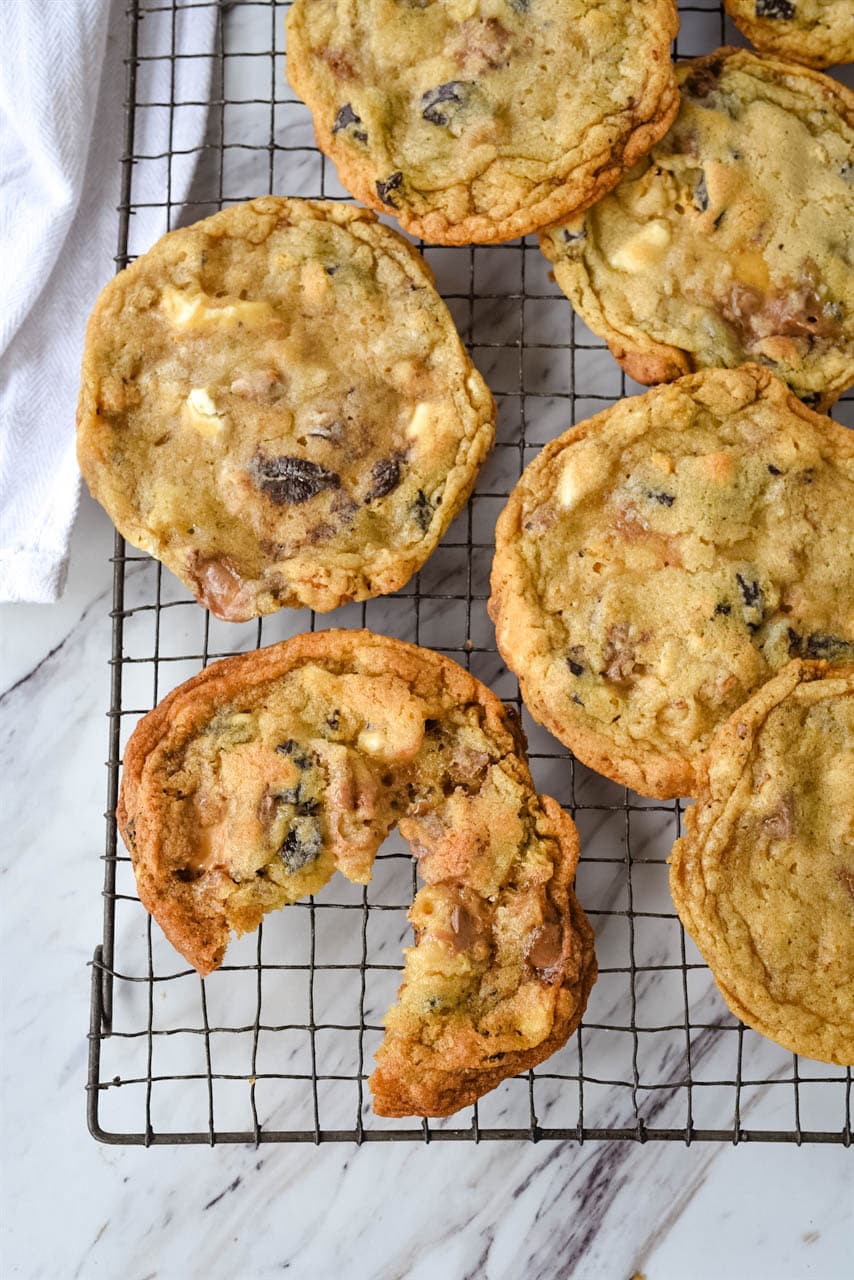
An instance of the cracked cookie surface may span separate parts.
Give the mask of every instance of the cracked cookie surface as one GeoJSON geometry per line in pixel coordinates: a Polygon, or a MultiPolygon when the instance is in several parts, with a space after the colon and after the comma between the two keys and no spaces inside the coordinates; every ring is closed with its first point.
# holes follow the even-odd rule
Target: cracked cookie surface
{"type": "Polygon", "coordinates": [[[572,890],[579,848],[576,827],[555,801],[534,791],[518,721],[489,690],[452,661],[428,650],[363,631],[324,631],[214,664],[174,691],[138,725],[126,748],[117,821],[133,860],[140,898],[178,950],[203,975],[220,965],[230,933],[256,929],[264,914],[321,889],[337,869],[354,883],[368,884],[378,846],[396,826],[410,844],[423,882],[409,912],[417,943],[408,949],[398,1003],[390,1010],[371,1085],[375,1111],[383,1115],[449,1114],[558,1049],[580,1021],[596,972],[592,932],[572,890]]]}
{"type": "Polygon", "coordinates": [[[78,417],[78,456],[87,485],[128,540],[159,558],[217,616],[236,621],[302,604],[321,610],[397,590],[422,565],[466,500],[494,435],[494,403],[484,381],[471,364],[423,257],[367,210],[332,202],[268,198],[229,208],[193,226],[170,233],[105,287],[88,325],[78,417]]]}
{"type": "Polygon", "coordinates": [[[854,666],[828,668],[826,664],[794,661],[763,687],[715,736],[697,805],[686,811],[686,834],[676,842],[671,858],[670,887],[679,917],[706,960],[729,1007],[741,1020],[795,1053],[833,1063],[854,1066],[854,666]]]}
{"type": "Polygon", "coordinates": [[[698,770],[714,732],[759,686],[793,657],[854,661],[854,433],[807,409],[771,374],[756,366],[698,373],[615,405],[549,444],[523,474],[498,522],[490,606],[501,654],[518,677],[527,707],[585,764],[643,794],[660,797],[695,794],[698,770]]]}
{"type": "Polygon", "coordinates": [[[700,368],[735,367],[750,359],[767,365],[812,407],[827,409],[854,379],[854,256],[851,233],[854,216],[854,95],[845,87],[813,71],[743,50],[724,50],[676,67],[682,95],[679,113],[668,134],[587,214],[541,236],[541,249],[554,265],[555,280],[589,327],[604,339],[626,372],[643,384],[666,381],[700,368]]]}
{"type": "Polygon", "coordinates": [[[850,0],[724,0],[726,11],[740,29],[760,51],[777,54],[815,68],[854,61],[854,6],[850,0]]]}
{"type": "Polygon", "coordinates": [[[679,26],[672,0],[436,0],[294,0],[287,22],[287,76],[312,111],[318,144],[335,163],[343,185],[364,203],[396,217],[406,231],[435,243],[457,244],[511,239],[546,226],[595,201],[663,134],[677,109],[677,97],[669,45],[679,26]]]}

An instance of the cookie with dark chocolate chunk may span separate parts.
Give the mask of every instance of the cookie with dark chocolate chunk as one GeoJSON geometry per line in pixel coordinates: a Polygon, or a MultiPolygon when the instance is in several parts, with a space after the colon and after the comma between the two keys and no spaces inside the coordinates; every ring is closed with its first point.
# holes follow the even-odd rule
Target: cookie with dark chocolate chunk
{"type": "Polygon", "coordinates": [[[776,54],[814,68],[821,68],[854,61],[854,4],[849,0],[724,0],[726,11],[741,31],[762,52],[776,54]]]}
{"type": "Polygon", "coordinates": [[[396,826],[412,848],[423,884],[408,912],[416,940],[407,950],[398,1001],[388,1012],[371,1086],[375,1112],[384,1115],[445,1115],[469,1104],[505,1079],[535,1066],[563,1045],[580,1020],[596,973],[593,933],[572,890],[579,850],[576,827],[556,802],[535,792],[516,718],[489,690],[455,663],[437,653],[364,631],[326,630],[214,664],[174,691],[138,725],[125,750],[118,822],[132,855],[140,898],[180,953],[203,975],[220,966],[231,934],[255,930],[265,914],[320,890],[337,870],[356,884],[368,884],[379,845],[396,826]]]}
{"type": "MultiPolygon", "coordinates": [[[[214,614],[234,622],[300,604],[322,610],[396,590],[421,566],[467,498],[494,434],[494,404],[485,383],[468,358],[423,257],[368,211],[335,202],[264,198],[171,233],[106,286],[86,332],[77,447],[84,478],[126,538],[161,559],[214,614]]],[[[337,117],[337,130],[358,134],[360,118],[347,103],[337,117]]]]}
{"type": "Polygon", "coordinates": [[[589,327],[603,338],[628,374],[644,384],[666,381],[695,370],[759,361],[777,374],[811,407],[827,409],[854,380],[854,258],[851,253],[854,199],[850,162],[854,148],[854,94],[840,83],[807,68],[740,50],[726,50],[676,66],[683,101],[671,130],[613,191],[568,227],[544,232],[540,247],[554,266],[555,279],[589,327]]]}
{"type": "Polygon", "coordinates": [[[669,883],[678,915],[711,969],[725,1002],[739,1019],[792,1052],[829,1063],[854,1064],[854,666],[830,667],[826,663],[793,661],[763,687],[714,735],[700,780],[697,802],[685,815],[685,835],[673,845],[669,883]]]}
{"type": "Polygon", "coordinates": [[[674,0],[484,0],[466,5],[389,0],[294,0],[287,20],[287,76],[312,113],[319,147],[333,159],[343,185],[362,202],[396,217],[407,232],[443,244],[485,243],[510,239],[549,225],[594,202],[663,135],[677,108],[677,93],[668,49],[679,25],[674,0]]]}
{"type": "Polygon", "coordinates": [[[749,365],[736,370],[708,370],[619,403],[550,443],[526,469],[498,522],[490,606],[500,651],[518,677],[527,708],[585,764],[647,796],[694,795],[714,731],[766,680],[794,657],[854,662],[854,432],[810,411],[765,369],[749,365]]]}

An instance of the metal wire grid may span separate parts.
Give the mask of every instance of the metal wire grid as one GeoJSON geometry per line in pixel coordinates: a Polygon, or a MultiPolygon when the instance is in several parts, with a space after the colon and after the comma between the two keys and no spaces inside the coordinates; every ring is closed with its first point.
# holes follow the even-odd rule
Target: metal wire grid
{"type": "MultiPolygon", "coordinates": [[[[88,1119],[93,1137],[115,1144],[528,1139],[592,1139],[851,1143],[851,1071],[800,1060],[744,1028],[725,1008],[698,954],[678,923],[667,892],[665,858],[680,827],[680,803],[650,803],[586,770],[529,718],[496,651],[485,607],[495,517],[527,461],[559,430],[635,389],[558,293],[533,241],[485,248],[424,249],[455,318],[499,402],[499,437],[471,501],[422,572],[398,595],[322,616],[289,612],[242,626],[224,624],[202,612],[162,567],[115,538],[103,940],[92,962],[88,1119]],[[579,897],[596,927],[600,973],[583,1026],[566,1047],[533,1072],[505,1083],[474,1107],[444,1121],[383,1120],[372,1115],[365,1082],[381,1032],[380,1017],[393,1000],[408,930],[405,914],[416,887],[415,863],[395,836],[380,851],[372,884],[362,889],[337,878],[320,894],[268,919],[258,932],[231,944],[224,966],[205,982],[184,966],[137,900],[129,858],[117,841],[115,814],[122,748],[138,719],[173,687],[213,659],[331,624],[365,626],[438,648],[458,660],[523,711],[535,781],[565,804],[582,832],[579,897]]],[[[178,58],[208,55],[176,52],[178,23],[193,21],[193,10],[216,9],[217,36],[207,133],[184,222],[267,191],[345,198],[331,167],[314,147],[308,112],[291,94],[283,77],[285,8],[282,0],[131,2],[128,8],[127,92],[117,264],[120,269],[143,248],[133,238],[135,175],[140,166],[165,163],[165,211],[170,227],[179,213],[172,199],[175,112],[204,104],[175,100],[178,58]],[[140,154],[133,149],[139,112],[168,107],[162,152],[140,154]],[[147,48],[146,18],[168,14],[168,48],[147,48]],[[169,96],[152,95],[153,71],[168,69],[169,96]]],[[[717,6],[682,6],[681,56],[703,53],[733,35],[717,6]]]]}

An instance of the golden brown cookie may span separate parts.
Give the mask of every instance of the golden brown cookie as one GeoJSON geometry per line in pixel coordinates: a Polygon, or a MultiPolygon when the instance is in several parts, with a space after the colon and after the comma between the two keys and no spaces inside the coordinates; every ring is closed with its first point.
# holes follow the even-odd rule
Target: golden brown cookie
{"type": "Polygon", "coordinates": [[[726,10],[737,26],[760,51],[776,54],[815,68],[854,61],[854,5],[851,0],[724,0],[726,10]]]}
{"type": "Polygon", "coordinates": [[[507,240],[546,226],[594,202],[665,133],[678,105],[669,47],[679,25],[673,0],[392,0],[294,0],[287,21],[287,76],[312,111],[318,145],[334,161],[344,187],[366,204],[397,217],[405,230],[434,243],[459,244],[507,240]]]}
{"type": "Polygon", "coordinates": [[[518,677],[528,709],[587,765],[647,796],[694,795],[705,754],[717,727],[793,656],[854,660],[854,433],[809,410],[766,370],[747,365],[738,371],[710,370],[620,402],[550,443],[525,470],[498,522],[490,604],[500,652],[518,677]]]}
{"type": "Polygon", "coordinates": [[[417,941],[408,951],[399,1001],[387,1014],[385,1038],[371,1082],[376,1113],[446,1115],[471,1102],[503,1079],[539,1063],[563,1043],[580,1021],[596,971],[592,932],[572,892],[579,845],[574,824],[553,800],[535,794],[517,721],[492,693],[455,663],[431,651],[364,631],[323,631],[214,664],[172,693],[141,721],[126,747],[118,822],[132,856],[141,900],[179,951],[203,975],[220,965],[231,932],[254,930],[265,913],[320,889],[338,869],[353,882],[367,884],[379,844],[397,826],[413,848],[424,884],[409,910],[417,941]]]}
{"type": "Polygon", "coordinates": [[[673,847],[670,877],[671,889],[679,917],[703,954],[730,1009],[747,1024],[795,1053],[835,1064],[854,1065],[854,666],[831,668],[823,663],[793,661],[757,692],[715,735],[696,805],[686,813],[686,833],[673,847]]]}
{"type": "Polygon", "coordinates": [[[428,557],[466,500],[494,434],[495,403],[467,356],[425,261],[405,240],[364,209],[333,202],[267,198],[231,207],[190,227],[170,233],[104,288],[88,326],[78,416],[78,456],[87,485],[127,539],[163,561],[212,613],[235,622],[300,604],[323,610],[399,589],[428,557]]]}
{"type": "Polygon", "coordinates": [[[753,359],[769,367],[812,407],[827,409],[854,380],[854,259],[851,249],[854,220],[854,94],[839,83],[806,68],[741,50],[726,49],[677,66],[682,105],[670,131],[612,192],[582,216],[541,236],[541,249],[554,265],[555,279],[588,326],[603,338],[628,375],[645,384],[667,381],[697,369],[736,366],[753,359]]]}

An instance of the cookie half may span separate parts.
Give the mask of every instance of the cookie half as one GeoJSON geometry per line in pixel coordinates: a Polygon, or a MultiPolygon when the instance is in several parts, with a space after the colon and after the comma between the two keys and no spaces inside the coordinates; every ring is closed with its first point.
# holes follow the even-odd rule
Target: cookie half
{"type": "Polygon", "coordinates": [[[267,198],[236,206],[167,236],[105,287],[88,325],[78,416],[78,456],[86,483],[128,541],[158,557],[215,615],[236,621],[303,604],[321,610],[399,589],[424,562],[467,499],[494,435],[495,402],[467,355],[423,257],[367,211],[340,203],[267,198]]]}
{"type": "Polygon", "coordinates": [[[396,826],[411,845],[424,883],[409,912],[417,943],[408,950],[398,1004],[389,1011],[372,1086],[375,1110],[382,1115],[446,1115],[472,1102],[503,1079],[537,1064],[563,1044],[580,1020],[596,973],[592,932],[572,891],[579,844],[574,824],[554,801],[534,792],[519,723],[492,693],[455,663],[431,651],[363,631],[330,631],[302,635],[282,644],[214,664],[174,691],[138,725],[126,748],[118,821],[133,861],[140,898],[178,950],[203,975],[220,965],[231,933],[256,929],[264,914],[319,890],[338,869],[353,883],[368,884],[378,846],[396,826]]]}
{"type": "Polygon", "coordinates": [[[295,0],[287,20],[287,76],[312,113],[318,145],[334,162],[343,185],[362,202],[396,217],[406,231],[438,244],[483,243],[511,239],[546,226],[594,202],[663,135],[675,113],[678,99],[669,48],[679,26],[673,0],[496,0],[419,2],[411,0],[295,0]]]}
{"type": "Polygon", "coordinates": [[[696,806],[687,811],[685,836],[676,842],[671,859],[670,884],[678,915],[705,958],[730,1009],[747,1024],[795,1053],[832,1063],[854,1066],[854,666],[828,668],[826,664],[793,662],[759,691],[715,736],[696,806]]]}
{"type": "Polygon", "coordinates": [[[727,49],[677,66],[682,106],[669,132],[611,193],[583,216],[541,236],[541,249],[554,265],[555,280],[588,326],[605,340],[627,374],[649,385],[703,368],[734,367],[752,359],[768,366],[813,408],[828,408],[854,380],[854,257],[851,250],[854,215],[854,95],[841,84],[807,69],[740,50],[727,49]]]}
{"type": "Polygon", "coordinates": [[[765,369],[749,367],[700,373],[619,403],[550,443],[526,469],[498,521],[490,607],[502,656],[519,679],[523,697],[532,714],[589,766],[646,796],[695,795],[705,754],[719,725],[793,656],[854,661],[854,433],[810,411],[765,369]]]}
{"type": "Polygon", "coordinates": [[[854,6],[850,0],[724,0],[726,11],[741,31],[761,51],[776,54],[815,68],[854,61],[854,6]]]}

